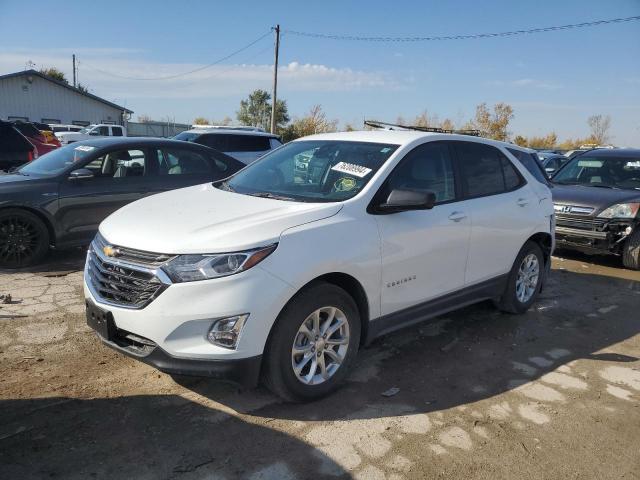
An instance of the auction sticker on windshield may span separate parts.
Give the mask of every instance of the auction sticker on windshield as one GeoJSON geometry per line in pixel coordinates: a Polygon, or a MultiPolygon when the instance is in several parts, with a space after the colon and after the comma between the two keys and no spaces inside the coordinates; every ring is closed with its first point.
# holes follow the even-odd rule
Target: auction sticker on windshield
{"type": "Polygon", "coordinates": [[[343,173],[349,174],[361,178],[363,178],[371,172],[372,170],[366,167],[360,165],[343,162],[339,162],[330,169],[336,171],[343,173]]]}

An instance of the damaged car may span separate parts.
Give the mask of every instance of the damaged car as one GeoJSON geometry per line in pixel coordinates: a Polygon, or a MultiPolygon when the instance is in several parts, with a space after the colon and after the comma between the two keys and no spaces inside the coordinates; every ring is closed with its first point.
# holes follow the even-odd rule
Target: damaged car
{"type": "Polygon", "coordinates": [[[625,267],[634,270],[640,269],[640,149],[599,149],[586,152],[570,161],[555,174],[552,180],[555,186],[552,190],[556,220],[556,239],[558,248],[574,249],[589,254],[610,254],[620,256],[625,267]]]}

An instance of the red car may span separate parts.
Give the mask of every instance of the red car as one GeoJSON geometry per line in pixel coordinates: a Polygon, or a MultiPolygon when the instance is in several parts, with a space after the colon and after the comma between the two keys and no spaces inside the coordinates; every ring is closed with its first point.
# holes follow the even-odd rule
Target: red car
{"type": "Polygon", "coordinates": [[[35,147],[29,141],[29,140],[16,129],[13,123],[7,122],[0,120],[0,171],[7,171],[31,161],[38,157],[38,153],[35,147]]]}
{"type": "Polygon", "coordinates": [[[39,156],[41,156],[59,147],[60,145],[58,141],[57,144],[48,142],[46,136],[37,128],[32,123],[19,121],[15,121],[14,124],[15,128],[21,133],[35,146],[39,156]]]}

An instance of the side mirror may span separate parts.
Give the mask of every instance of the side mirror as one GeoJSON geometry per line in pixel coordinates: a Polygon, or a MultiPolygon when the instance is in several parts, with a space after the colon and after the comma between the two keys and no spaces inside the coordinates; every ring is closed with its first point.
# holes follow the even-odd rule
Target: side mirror
{"type": "Polygon", "coordinates": [[[74,180],[89,179],[94,177],[94,173],[90,170],[85,168],[82,168],[74,170],[69,174],[69,180],[74,180]]]}
{"type": "Polygon", "coordinates": [[[379,210],[384,213],[392,213],[413,210],[423,210],[432,209],[436,201],[436,196],[434,192],[425,190],[393,189],[385,202],[379,205],[379,210]]]}

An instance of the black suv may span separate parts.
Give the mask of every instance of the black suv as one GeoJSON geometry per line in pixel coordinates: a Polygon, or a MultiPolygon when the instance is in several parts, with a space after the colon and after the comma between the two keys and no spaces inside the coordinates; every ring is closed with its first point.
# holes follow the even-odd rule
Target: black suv
{"type": "Polygon", "coordinates": [[[612,254],[621,256],[625,267],[636,270],[640,268],[640,149],[596,149],[584,153],[574,158],[564,165],[552,178],[554,186],[552,190],[556,217],[556,239],[558,248],[567,248],[594,254],[612,254]]]}
{"type": "Polygon", "coordinates": [[[60,248],[88,244],[94,236],[101,221],[113,212],[127,204],[152,194],[226,178],[244,166],[241,162],[205,146],[173,140],[150,138],[121,137],[79,141],[52,151],[25,165],[10,174],[0,175],[0,268],[16,268],[35,264],[44,257],[51,245],[60,248]]]}

